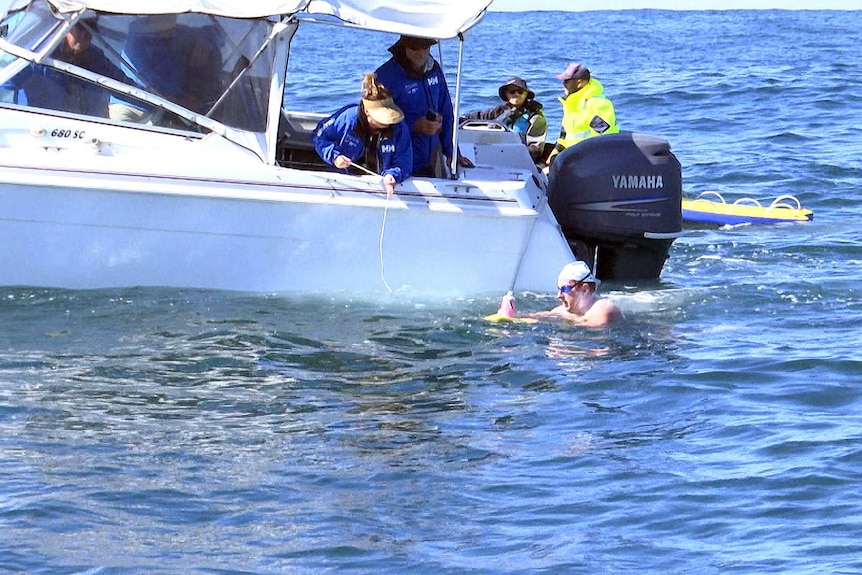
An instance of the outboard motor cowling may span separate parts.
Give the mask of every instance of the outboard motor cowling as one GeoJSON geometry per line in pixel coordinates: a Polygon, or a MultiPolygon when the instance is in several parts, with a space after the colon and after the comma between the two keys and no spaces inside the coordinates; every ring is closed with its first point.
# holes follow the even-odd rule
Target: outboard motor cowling
{"type": "Polygon", "coordinates": [[[682,180],[680,162],[671,152],[668,142],[655,136],[627,132],[589,138],[561,152],[550,168],[548,194],[549,204],[575,255],[590,264],[599,279],[620,281],[658,279],[673,240],[682,233],[682,180]]]}

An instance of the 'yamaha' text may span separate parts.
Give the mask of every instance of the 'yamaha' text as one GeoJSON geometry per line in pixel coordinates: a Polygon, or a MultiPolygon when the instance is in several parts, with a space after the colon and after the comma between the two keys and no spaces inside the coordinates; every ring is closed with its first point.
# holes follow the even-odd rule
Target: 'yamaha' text
{"type": "Polygon", "coordinates": [[[652,189],[663,188],[663,180],[661,175],[652,175],[648,176],[642,175],[612,175],[614,188],[618,189],[629,188],[652,189]]]}

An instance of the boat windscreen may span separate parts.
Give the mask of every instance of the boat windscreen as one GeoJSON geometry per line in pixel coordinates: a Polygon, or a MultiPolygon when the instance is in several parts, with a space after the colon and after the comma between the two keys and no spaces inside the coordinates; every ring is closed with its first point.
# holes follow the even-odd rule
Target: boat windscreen
{"type": "MultiPolygon", "coordinates": [[[[10,101],[9,93],[13,94],[15,103],[76,113],[157,125],[177,116],[159,110],[158,104],[140,96],[145,92],[239,130],[262,133],[266,129],[274,47],[267,44],[273,24],[265,19],[239,19],[192,13],[163,15],[120,15],[103,13],[81,19],[57,45],[44,64],[32,63],[3,87],[7,93],[3,100],[10,101]],[[110,78],[134,88],[133,92],[112,89],[99,82],[99,78],[110,78]]],[[[63,23],[41,3],[32,3],[27,10],[9,15],[2,23],[2,36],[10,43],[35,53],[50,42],[63,23]]],[[[17,59],[4,53],[3,66],[17,59]]]]}
{"type": "Polygon", "coordinates": [[[135,85],[192,111],[212,118],[234,128],[260,133],[265,130],[273,57],[267,52],[253,59],[269,36],[271,24],[265,20],[238,19],[188,13],[177,15],[118,16],[105,15],[99,19],[99,30],[120,62],[121,70],[135,85]]]}
{"type": "Polygon", "coordinates": [[[53,33],[62,23],[45,4],[32,4],[25,10],[20,10],[9,13],[0,24],[0,37],[12,44],[34,52],[39,52],[49,41],[53,33]]]}

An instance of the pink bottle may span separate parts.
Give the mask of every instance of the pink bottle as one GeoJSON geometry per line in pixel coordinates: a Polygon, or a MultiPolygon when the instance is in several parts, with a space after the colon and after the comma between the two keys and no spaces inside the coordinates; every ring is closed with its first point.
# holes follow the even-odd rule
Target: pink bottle
{"type": "Polygon", "coordinates": [[[500,307],[497,313],[501,316],[510,318],[514,318],[516,313],[515,300],[514,296],[512,291],[508,291],[502,298],[500,307]]]}

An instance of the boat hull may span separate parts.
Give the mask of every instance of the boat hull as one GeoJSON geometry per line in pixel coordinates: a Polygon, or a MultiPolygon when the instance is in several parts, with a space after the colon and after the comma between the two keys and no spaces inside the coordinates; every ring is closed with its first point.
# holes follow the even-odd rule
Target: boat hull
{"type": "Polygon", "coordinates": [[[134,286],[167,286],[263,292],[384,292],[391,289],[419,293],[464,293],[495,292],[509,286],[522,290],[543,290],[572,255],[547,207],[526,210],[508,198],[461,198],[454,183],[451,194],[421,190],[430,181],[416,180],[388,201],[374,178],[330,178],[274,168],[265,172],[269,178],[194,178],[163,174],[14,167],[7,166],[0,193],[3,214],[0,229],[0,284],[61,287],[77,289],[134,286]]]}

